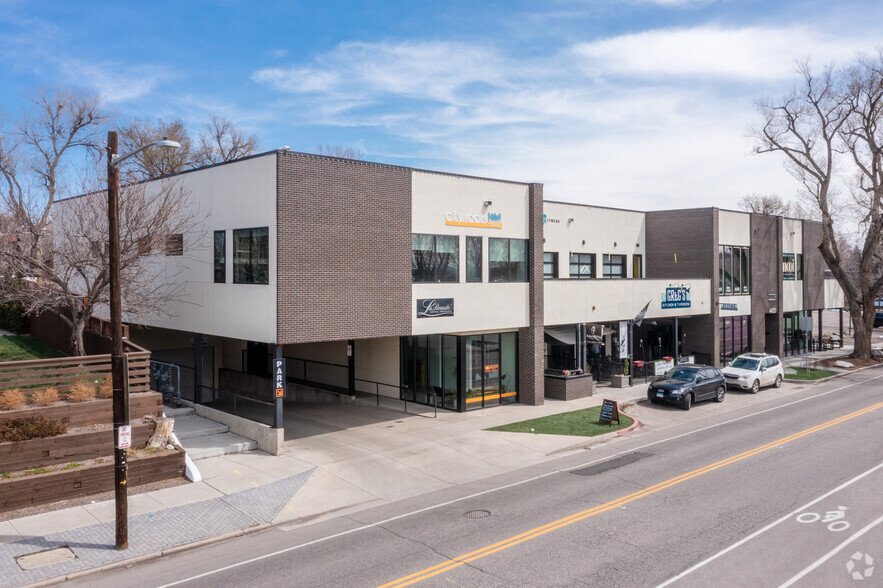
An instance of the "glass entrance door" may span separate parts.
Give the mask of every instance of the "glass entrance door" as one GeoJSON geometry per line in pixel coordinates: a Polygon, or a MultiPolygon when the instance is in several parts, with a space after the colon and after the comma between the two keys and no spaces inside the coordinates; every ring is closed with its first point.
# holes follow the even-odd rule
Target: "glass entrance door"
{"type": "Polygon", "coordinates": [[[500,404],[500,365],[501,359],[499,335],[484,335],[484,406],[490,406],[500,404]]]}

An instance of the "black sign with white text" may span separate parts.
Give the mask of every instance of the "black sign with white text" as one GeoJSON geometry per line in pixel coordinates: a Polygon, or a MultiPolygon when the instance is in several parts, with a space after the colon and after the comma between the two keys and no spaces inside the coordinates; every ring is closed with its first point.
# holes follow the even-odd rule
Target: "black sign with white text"
{"type": "Polygon", "coordinates": [[[274,375],[274,398],[285,398],[285,384],[286,380],[285,369],[285,358],[281,359],[274,359],[273,363],[274,375]]]}
{"type": "Polygon", "coordinates": [[[417,318],[431,318],[447,316],[454,316],[454,298],[445,298],[443,299],[417,299],[417,318]]]}

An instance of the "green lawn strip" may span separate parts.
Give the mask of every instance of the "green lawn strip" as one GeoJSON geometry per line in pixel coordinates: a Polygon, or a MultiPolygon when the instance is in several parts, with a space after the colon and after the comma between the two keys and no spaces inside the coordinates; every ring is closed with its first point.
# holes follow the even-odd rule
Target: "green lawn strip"
{"type": "Polygon", "coordinates": [[[29,336],[10,335],[8,336],[0,336],[0,361],[16,361],[42,359],[65,357],[63,353],[44,344],[40,341],[29,336]]]}
{"type": "Polygon", "coordinates": [[[632,419],[620,413],[620,423],[613,422],[610,426],[606,423],[598,423],[601,406],[584,409],[504,425],[487,429],[493,431],[580,436],[595,436],[628,427],[633,423],[632,419]]]}
{"type": "Polygon", "coordinates": [[[820,369],[811,369],[808,376],[807,375],[806,369],[798,369],[797,373],[785,373],[785,379],[792,380],[802,380],[809,381],[816,380],[836,375],[840,373],[835,371],[820,369]]]}

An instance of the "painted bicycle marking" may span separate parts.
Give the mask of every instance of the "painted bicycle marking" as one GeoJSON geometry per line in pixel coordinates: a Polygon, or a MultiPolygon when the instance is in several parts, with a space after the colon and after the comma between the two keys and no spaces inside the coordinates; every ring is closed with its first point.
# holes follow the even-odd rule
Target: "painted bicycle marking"
{"type": "Polygon", "coordinates": [[[847,507],[839,505],[838,510],[829,511],[823,515],[818,513],[808,512],[797,515],[796,522],[809,524],[819,521],[824,524],[826,524],[829,531],[837,532],[846,530],[850,527],[850,523],[844,519],[846,513],[847,507]]]}

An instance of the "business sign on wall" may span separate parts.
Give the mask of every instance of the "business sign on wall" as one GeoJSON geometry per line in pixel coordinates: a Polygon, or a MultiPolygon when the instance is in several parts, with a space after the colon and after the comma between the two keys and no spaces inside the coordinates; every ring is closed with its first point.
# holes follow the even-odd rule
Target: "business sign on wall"
{"type": "Polygon", "coordinates": [[[501,213],[475,214],[463,214],[451,211],[445,215],[445,224],[449,226],[460,226],[480,228],[502,229],[501,213]]]}
{"type": "Polygon", "coordinates": [[[417,299],[417,318],[431,318],[449,316],[454,316],[454,298],[447,298],[445,299],[417,299]]]}
{"type": "Polygon", "coordinates": [[[782,257],[783,261],[783,280],[788,280],[792,281],[796,279],[797,268],[796,257],[794,253],[783,253],[782,257]]]}
{"type": "Polygon", "coordinates": [[[682,308],[690,308],[691,306],[690,292],[688,288],[683,286],[678,287],[668,287],[662,295],[661,309],[682,308]]]}
{"type": "Polygon", "coordinates": [[[720,310],[725,311],[738,311],[738,305],[734,303],[720,303],[720,310]]]}

